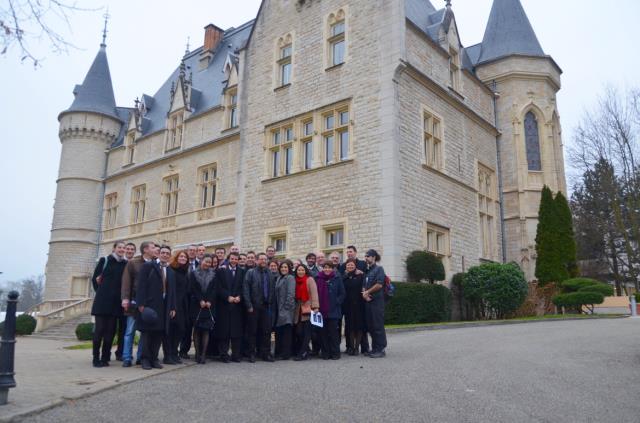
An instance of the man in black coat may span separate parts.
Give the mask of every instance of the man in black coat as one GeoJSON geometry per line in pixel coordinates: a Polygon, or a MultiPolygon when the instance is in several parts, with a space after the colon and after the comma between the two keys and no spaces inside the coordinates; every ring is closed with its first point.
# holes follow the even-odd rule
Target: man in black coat
{"type": "Polygon", "coordinates": [[[232,353],[231,360],[235,362],[241,362],[241,354],[242,340],[244,325],[244,310],[241,302],[242,298],[243,283],[246,271],[238,266],[239,254],[235,252],[229,254],[227,268],[219,268],[218,273],[221,277],[219,281],[216,306],[217,312],[217,316],[216,327],[214,332],[218,345],[218,350],[220,354],[220,360],[226,363],[229,362],[229,345],[231,342],[231,349],[232,353]]]}
{"type": "MultiPolygon", "coordinates": [[[[346,248],[347,259],[352,259],[356,260],[356,275],[364,275],[367,271],[368,266],[366,261],[357,258],[357,247],[351,245],[346,248]]],[[[362,336],[360,348],[362,353],[364,354],[369,352],[369,347],[368,336],[365,328],[363,336],[362,336]]],[[[341,275],[344,277],[346,270],[346,263],[342,263],[338,269],[341,275]]],[[[345,328],[345,339],[349,339],[350,335],[345,328]]],[[[343,309],[345,307],[346,301],[343,305],[343,309]]]]}
{"type": "Polygon", "coordinates": [[[257,255],[257,266],[246,273],[243,285],[243,301],[247,311],[247,317],[246,338],[249,354],[249,361],[255,363],[256,337],[259,337],[260,341],[258,347],[262,360],[273,363],[274,359],[270,352],[271,343],[272,321],[271,317],[275,286],[274,280],[267,266],[267,256],[264,252],[257,255]]]}
{"type": "Polygon", "coordinates": [[[137,285],[136,302],[140,313],[137,324],[142,336],[143,349],[142,354],[142,368],[146,370],[153,368],[163,368],[158,359],[158,355],[163,336],[167,332],[170,319],[174,317],[176,312],[175,295],[175,276],[173,271],[168,265],[171,255],[171,248],[167,246],[161,246],[158,261],[151,261],[144,264],[137,279],[137,285]]]}

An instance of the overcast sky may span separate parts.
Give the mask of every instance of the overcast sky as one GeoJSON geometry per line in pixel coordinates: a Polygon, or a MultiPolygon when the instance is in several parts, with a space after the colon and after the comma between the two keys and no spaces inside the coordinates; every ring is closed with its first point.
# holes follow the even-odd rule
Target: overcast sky
{"type": "MultiPolygon", "coordinates": [[[[82,82],[100,44],[104,11],[75,12],[71,17],[72,33],[62,32],[79,48],[62,55],[48,54],[46,42],[33,47],[37,55],[46,57],[37,71],[28,63],[20,64],[16,50],[0,57],[0,74],[2,78],[2,109],[0,125],[5,152],[0,158],[1,195],[0,216],[0,282],[14,280],[44,272],[47,255],[60,152],[57,115],[71,104],[73,87],[82,82]]],[[[563,70],[563,86],[558,98],[565,145],[570,143],[573,131],[585,107],[593,104],[606,83],[621,88],[639,86],[640,55],[634,53],[640,40],[640,2],[636,0],[619,0],[614,3],[594,0],[521,0],[545,52],[553,57],[563,70]]],[[[259,6],[260,0],[208,1],[184,0],[167,8],[165,3],[153,1],[114,1],[82,0],[82,7],[100,8],[108,4],[110,17],[107,51],[117,104],[131,107],[135,98],[143,93],[153,94],[179,63],[189,36],[192,50],[203,43],[203,27],[210,22],[223,28],[236,27],[254,18],[259,6]]],[[[463,45],[468,46],[481,41],[493,0],[453,0],[453,5],[463,45]]],[[[445,1],[431,0],[436,7],[444,6],[445,1]]]]}

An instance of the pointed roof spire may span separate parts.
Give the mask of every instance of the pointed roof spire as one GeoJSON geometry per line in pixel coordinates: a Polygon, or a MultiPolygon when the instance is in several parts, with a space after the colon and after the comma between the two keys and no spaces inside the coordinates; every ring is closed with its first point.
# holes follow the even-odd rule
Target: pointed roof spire
{"type": "Polygon", "coordinates": [[[103,16],[105,20],[104,21],[104,27],[103,31],[101,47],[106,47],[106,39],[108,31],[107,28],[109,18],[111,17],[108,11],[108,7],[107,10],[105,14],[103,16]]]}
{"type": "Polygon", "coordinates": [[[494,0],[487,26],[484,35],[479,63],[490,61],[506,56],[517,54],[535,56],[546,56],[539,42],[527,16],[519,0],[494,0]]]}
{"type": "Polygon", "coordinates": [[[64,112],[91,112],[100,113],[120,120],[116,110],[116,104],[106,52],[106,46],[103,42],[82,84],[75,87],[74,92],[75,98],[71,106],[64,112]]]}

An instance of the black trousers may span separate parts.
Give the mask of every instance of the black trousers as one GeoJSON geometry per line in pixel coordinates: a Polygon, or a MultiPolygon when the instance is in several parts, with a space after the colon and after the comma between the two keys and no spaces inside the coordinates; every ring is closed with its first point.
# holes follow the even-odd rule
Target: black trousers
{"type": "Polygon", "coordinates": [[[158,360],[159,351],[162,343],[163,335],[164,331],[143,331],[141,336],[143,345],[142,346],[142,353],[141,360],[147,360],[151,363],[158,360]]]}
{"type": "Polygon", "coordinates": [[[294,353],[299,356],[307,355],[309,351],[309,345],[311,338],[311,334],[312,330],[310,321],[299,321],[294,328],[294,353]]]}
{"type": "Polygon", "coordinates": [[[217,342],[218,347],[218,351],[221,357],[228,357],[229,349],[230,344],[231,346],[231,357],[234,359],[240,359],[242,354],[242,337],[236,337],[234,338],[218,339],[217,342]]]}
{"type": "Polygon", "coordinates": [[[192,335],[194,323],[188,316],[186,319],[186,328],[180,341],[179,350],[180,354],[186,354],[190,351],[192,343],[192,335]]]}
{"type": "Polygon", "coordinates": [[[291,324],[276,327],[275,332],[275,355],[283,358],[284,359],[289,359],[292,354],[292,346],[293,330],[291,324]]]}
{"type": "Polygon", "coordinates": [[[115,354],[117,358],[121,358],[123,354],[124,344],[124,336],[127,324],[127,316],[121,316],[117,318],[117,349],[115,354]]]}
{"type": "Polygon", "coordinates": [[[323,326],[320,330],[321,343],[322,353],[323,357],[340,357],[340,346],[339,319],[325,319],[323,326]]]}
{"type": "Polygon", "coordinates": [[[194,326],[193,333],[193,341],[196,352],[196,359],[205,359],[206,352],[208,347],[210,335],[210,331],[208,330],[199,329],[194,326]]]}
{"type": "Polygon", "coordinates": [[[386,334],[384,326],[384,301],[381,297],[365,304],[365,315],[367,324],[367,328],[372,340],[371,347],[371,352],[383,352],[387,345],[386,334]]]}
{"type": "Polygon", "coordinates": [[[271,334],[272,330],[270,313],[268,308],[255,308],[254,306],[253,313],[248,313],[247,318],[247,337],[246,335],[247,346],[250,356],[257,350],[261,356],[269,355],[271,351],[271,334]]]}
{"type": "Polygon", "coordinates": [[[95,322],[93,338],[93,360],[98,361],[106,362],[110,361],[111,350],[116,329],[116,323],[117,319],[115,316],[101,315],[95,315],[95,322]]]}
{"type": "Polygon", "coordinates": [[[178,357],[178,350],[181,339],[184,337],[183,330],[176,324],[172,322],[169,327],[169,332],[164,334],[163,341],[162,340],[163,355],[165,359],[170,358],[174,358],[174,359],[178,357]]]}

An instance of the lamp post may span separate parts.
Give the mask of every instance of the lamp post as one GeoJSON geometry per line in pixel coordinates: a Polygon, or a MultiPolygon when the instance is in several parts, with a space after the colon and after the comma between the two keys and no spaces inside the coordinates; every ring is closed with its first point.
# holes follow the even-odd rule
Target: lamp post
{"type": "Polygon", "coordinates": [[[16,321],[16,312],[19,293],[16,291],[11,291],[8,295],[6,314],[3,333],[0,342],[0,405],[7,405],[8,395],[8,390],[16,386],[14,375],[15,339],[16,321]]]}

